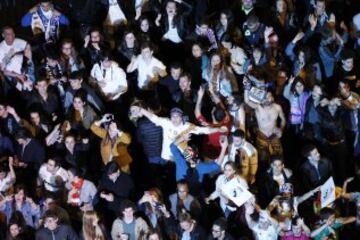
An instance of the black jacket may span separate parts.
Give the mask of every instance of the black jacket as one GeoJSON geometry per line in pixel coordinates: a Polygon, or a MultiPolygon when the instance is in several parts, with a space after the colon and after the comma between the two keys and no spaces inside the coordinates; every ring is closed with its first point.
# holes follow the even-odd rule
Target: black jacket
{"type": "Polygon", "coordinates": [[[63,225],[61,224],[53,231],[48,230],[50,229],[44,228],[39,229],[36,233],[36,240],[77,240],[79,239],[77,235],[71,227],[67,225],[63,225]]]}
{"type": "MultiPolygon", "coordinates": [[[[186,30],[190,28],[187,25],[187,19],[190,14],[192,10],[192,5],[189,4],[184,1],[183,0],[181,6],[183,7],[182,11],[179,11],[179,8],[173,20],[176,27],[179,35],[182,40],[186,40],[185,39],[188,33],[186,30]]],[[[168,32],[169,28],[169,23],[167,14],[165,13],[161,20],[161,27],[162,35],[163,35],[168,32]]]]}
{"type": "Polygon", "coordinates": [[[304,192],[310,191],[311,190],[319,186],[324,183],[331,175],[332,177],[333,170],[332,165],[328,160],[324,159],[320,159],[320,160],[318,164],[318,172],[316,169],[309,161],[309,160],[305,161],[301,167],[301,171],[302,181],[304,188],[304,192]]]}

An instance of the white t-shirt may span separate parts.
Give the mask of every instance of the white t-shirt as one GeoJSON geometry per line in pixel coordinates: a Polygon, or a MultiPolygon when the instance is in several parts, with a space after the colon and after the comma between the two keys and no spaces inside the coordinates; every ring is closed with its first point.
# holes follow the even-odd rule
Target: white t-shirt
{"type": "Polygon", "coordinates": [[[39,174],[39,178],[44,182],[44,186],[46,190],[53,192],[57,191],[59,190],[56,184],[56,178],[60,176],[64,183],[65,182],[68,180],[68,174],[66,170],[61,167],[59,167],[55,174],[50,173],[47,169],[47,164],[45,163],[40,167],[39,174]]]}
{"type": "Polygon", "coordinates": [[[139,55],[135,63],[134,68],[138,70],[138,86],[141,90],[142,89],[148,84],[148,76],[152,78],[155,74],[154,67],[156,67],[162,70],[166,70],[166,66],[160,61],[154,57],[153,56],[149,64],[147,64],[144,60],[141,55],[139,55]]]}
{"type": "MultiPolygon", "coordinates": [[[[149,119],[156,125],[162,127],[163,131],[163,135],[162,152],[161,157],[166,160],[172,160],[172,156],[170,148],[170,146],[175,140],[177,136],[186,130],[190,127],[191,127],[191,124],[187,122],[178,126],[174,126],[170,119],[166,118],[159,117],[155,115],[153,115],[153,117],[149,119]]],[[[206,127],[200,127],[196,126],[195,128],[190,131],[190,133],[197,134],[209,134],[211,129],[206,127]]]]}
{"type": "Polygon", "coordinates": [[[10,174],[6,174],[8,175],[2,180],[0,180],[0,192],[4,192],[8,190],[11,185],[12,179],[10,174]]]}
{"type": "MultiPolygon", "coordinates": [[[[209,196],[213,199],[216,199],[218,196],[220,199],[220,206],[225,213],[226,208],[230,210],[230,211],[234,211],[238,208],[234,207],[231,207],[227,205],[228,201],[229,200],[222,195],[221,196],[222,189],[227,182],[229,181],[224,174],[222,174],[217,178],[216,182],[216,186],[215,191],[209,196]]],[[[239,176],[236,177],[240,180],[239,181],[240,185],[245,188],[248,189],[248,185],[246,181],[247,180],[245,180],[239,176]]]]}
{"type": "Polygon", "coordinates": [[[12,45],[7,45],[5,41],[5,40],[0,43],[0,60],[1,66],[6,66],[5,70],[9,71],[13,71],[16,73],[21,74],[21,68],[23,61],[23,54],[15,54],[20,52],[24,51],[27,44],[27,42],[21,39],[17,38],[16,37],[12,45]]]}
{"type": "Polygon", "coordinates": [[[120,7],[117,1],[118,0],[109,0],[109,8],[108,15],[106,21],[107,24],[112,25],[116,25],[122,22],[122,21],[126,21],[126,18],[124,13],[120,7]]]}
{"type": "MultiPolygon", "coordinates": [[[[126,75],[124,71],[119,67],[117,63],[113,62],[112,63],[110,67],[111,68],[105,68],[101,65],[95,63],[91,71],[91,76],[97,80],[99,82],[103,82],[106,84],[103,86],[99,85],[100,88],[104,95],[110,95],[117,94],[120,87],[124,87],[127,88],[127,84],[126,75]]],[[[119,94],[114,96],[112,99],[116,99],[120,96],[121,92],[119,94]]]]}
{"type": "Polygon", "coordinates": [[[182,42],[182,40],[179,35],[176,27],[173,27],[173,24],[171,24],[172,20],[171,18],[168,18],[169,26],[168,32],[165,33],[163,37],[164,38],[170,40],[171,42],[178,43],[182,42]]]}

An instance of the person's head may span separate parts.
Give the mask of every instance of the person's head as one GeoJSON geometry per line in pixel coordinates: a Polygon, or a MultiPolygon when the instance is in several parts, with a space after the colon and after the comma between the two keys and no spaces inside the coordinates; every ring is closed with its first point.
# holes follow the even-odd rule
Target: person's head
{"type": "Polygon", "coordinates": [[[124,34],[123,41],[124,41],[126,46],[130,48],[134,47],[136,40],[136,38],[134,32],[130,30],[131,31],[126,31],[124,34]]]}
{"type": "Polygon", "coordinates": [[[122,214],[122,218],[125,219],[130,220],[134,219],[134,215],[136,208],[136,206],[132,201],[128,200],[123,200],[120,207],[120,213],[122,214]]]}
{"type": "Polygon", "coordinates": [[[141,50],[141,55],[144,60],[149,60],[147,61],[151,60],[151,59],[153,55],[153,47],[151,43],[149,42],[146,42],[142,43],[142,44],[140,48],[141,50]]]}
{"type": "Polygon", "coordinates": [[[276,84],[279,88],[280,87],[284,86],[286,81],[288,77],[287,70],[284,68],[280,69],[279,69],[277,73],[276,84]]]}
{"type": "Polygon", "coordinates": [[[254,4],[254,0],[242,0],[242,5],[243,9],[247,10],[251,10],[253,8],[254,4]]]}
{"type": "Polygon", "coordinates": [[[227,226],[227,222],[225,218],[220,218],[216,220],[215,220],[212,226],[212,231],[211,229],[213,239],[224,239],[225,235],[227,226]]]}
{"type": "Polygon", "coordinates": [[[61,53],[65,56],[69,57],[71,56],[74,49],[73,48],[73,43],[71,39],[64,39],[61,44],[61,53]]]}
{"type": "Polygon", "coordinates": [[[220,23],[223,27],[226,27],[233,23],[234,18],[233,14],[230,10],[226,9],[224,11],[223,9],[220,13],[219,19],[220,23]]]}
{"type": "Polygon", "coordinates": [[[49,159],[48,160],[46,166],[47,171],[53,174],[55,174],[58,169],[59,169],[61,161],[59,157],[53,157],[49,159]]]}
{"type": "Polygon", "coordinates": [[[292,84],[290,89],[293,94],[298,96],[302,94],[304,91],[305,90],[304,81],[301,77],[297,76],[294,80],[292,84]]]}
{"type": "Polygon", "coordinates": [[[71,89],[75,90],[79,90],[81,87],[83,80],[83,73],[82,75],[81,71],[75,71],[71,72],[71,73],[69,77],[69,81],[71,89]]]}
{"type": "Polygon", "coordinates": [[[330,221],[330,224],[334,224],[336,219],[336,214],[335,210],[331,208],[325,207],[320,210],[320,219],[323,225],[326,221],[330,221]]]}
{"type": "Polygon", "coordinates": [[[326,1],[324,0],[316,0],[315,8],[315,12],[317,16],[320,16],[324,14],[326,10],[326,1]]]}
{"type": "Polygon", "coordinates": [[[345,98],[347,98],[350,94],[351,92],[349,82],[346,80],[340,80],[338,85],[338,89],[341,96],[345,98]]]}
{"type": "Polygon", "coordinates": [[[87,94],[85,90],[79,89],[75,94],[73,100],[73,105],[74,109],[78,111],[82,111],[84,108],[87,102],[87,94]]]}
{"type": "Polygon", "coordinates": [[[353,51],[348,49],[344,49],[341,54],[341,62],[344,69],[348,70],[352,70],[354,66],[354,60],[355,56],[353,51]]]}
{"type": "Polygon", "coordinates": [[[163,197],[163,195],[160,189],[155,187],[153,188],[151,188],[147,191],[149,195],[150,195],[153,202],[155,203],[159,202],[157,203],[162,203],[164,202],[163,197]]]}
{"type": "Polygon", "coordinates": [[[150,22],[148,18],[146,17],[142,17],[139,21],[140,25],[140,29],[143,33],[147,33],[149,31],[150,27],[150,22]]]}
{"type": "Polygon", "coordinates": [[[53,209],[57,204],[57,200],[55,194],[51,192],[48,192],[45,196],[44,203],[43,201],[44,207],[46,210],[51,209],[53,209]]]}
{"type": "Polygon", "coordinates": [[[283,159],[281,156],[271,156],[271,165],[270,165],[272,173],[275,176],[277,176],[281,174],[284,168],[284,164],[283,159]]]}
{"type": "Polygon", "coordinates": [[[295,237],[300,237],[302,232],[302,228],[301,221],[300,217],[297,216],[293,218],[291,224],[291,228],[292,232],[295,237]]]}
{"type": "Polygon", "coordinates": [[[302,151],[303,156],[309,160],[314,162],[318,162],[320,159],[320,152],[319,154],[318,150],[315,145],[308,145],[304,147],[302,151]]]}
{"type": "Polygon", "coordinates": [[[288,8],[288,5],[286,0],[277,0],[276,3],[276,12],[278,13],[282,13],[287,12],[288,8]]]}
{"type": "Polygon", "coordinates": [[[2,36],[4,39],[6,44],[8,45],[12,45],[15,39],[15,33],[12,27],[8,26],[5,26],[2,30],[2,36]]]}
{"type": "Polygon", "coordinates": [[[18,143],[18,144],[23,145],[27,143],[29,141],[30,137],[30,133],[25,129],[19,129],[15,134],[15,138],[18,143]]]}
{"type": "Polygon", "coordinates": [[[211,112],[212,118],[214,123],[218,123],[222,122],[225,118],[226,117],[226,113],[224,109],[219,106],[215,106],[215,108],[214,106],[211,112]]]}
{"type": "Polygon", "coordinates": [[[263,101],[263,105],[265,106],[269,106],[274,103],[274,94],[270,91],[269,90],[266,94],[265,100],[263,101]]]}
{"type": "Polygon", "coordinates": [[[332,98],[327,105],[327,109],[331,115],[335,115],[338,109],[338,108],[341,104],[341,103],[338,98],[332,98]]]}
{"type": "Polygon", "coordinates": [[[224,171],[223,171],[225,176],[227,179],[231,179],[232,177],[236,175],[237,171],[237,167],[235,163],[236,162],[230,161],[228,161],[224,166],[224,171]]]}
{"type": "Polygon", "coordinates": [[[48,82],[45,76],[41,76],[36,82],[36,83],[35,87],[40,95],[46,95],[47,93],[49,83],[48,82]]]}
{"type": "Polygon", "coordinates": [[[245,139],[245,132],[242,130],[239,129],[235,130],[232,134],[232,141],[234,146],[238,147],[242,145],[245,139]]]}
{"type": "Polygon", "coordinates": [[[146,235],[146,236],[145,240],[161,240],[163,239],[160,232],[154,229],[150,229],[146,235]]]}
{"type": "Polygon", "coordinates": [[[26,199],[26,190],[24,185],[20,184],[16,185],[15,184],[14,191],[14,200],[17,202],[24,202],[26,199]]]}
{"type": "Polygon", "coordinates": [[[179,198],[179,199],[184,200],[188,197],[189,193],[189,188],[188,184],[185,180],[181,180],[177,182],[177,194],[179,198]]]}
{"type": "Polygon", "coordinates": [[[249,16],[246,21],[247,27],[248,28],[250,32],[256,32],[258,29],[260,25],[260,23],[259,18],[255,15],[253,14],[249,16]]]}
{"type": "Polygon", "coordinates": [[[76,143],[75,136],[73,134],[69,134],[65,136],[64,142],[65,146],[68,150],[73,151],[76,143]]]}
{"type": "Polygon", "coordinates": [[[166,5],[166,12],[169,17],[171,17],[175,16],[177,12],[177,8],[176,3],[174,0],[169,0],[166,5]]]}
{"type": "Polygon", "coordinates": [[[59,63],[59,59],[60,57],[59,53],[54,50],[53,45],[49,45],[45,47],[46,60],[46,64],[50,66],[50,67],[54,67],[59,63]]]}
{"type": "Polygon", "coordinates": [[[208,32],[209,28],[209,23],[207,19],[202,19],[199,24],[200,34],[201,35],[205,36],[208,32]]]}
{"type": "Polygon", "coordinates": [[[86,237],[93,237],[90,239],[96,239],[96,232],[95,230],[98,226],[99,218],[96,212],[94,211],[85,211],[83,215],[82,221],[83,223],[83,232],[86,237]]]}
{"type": "Polygon", "coordinates": [[[17,239],[17,238],[22,231],[22,229],[20,225],[16,222],[10,222],[8,225],[8,234],[10,235],[11,239],[17,239]]]}
{"type": "Polygon", "coordinates": [[[92,29],[91,29],[89,33],[90,37],[90,42],[95,44],[96,43],[100,43],[102,40],[101,30],[98,28],[94,28],[92,29]]]}
{"type": "Polygon", "coordinates": [[[54,210],[51,209],[46,211],[43,218],[44,220],[44,227],[51,231],[54,231],[58,226],[58,220],[59,220],[57,212],[54,210]]]}
{"type": "Polygon", "coordinates": [[[114,182],[115,182],[118,177],[119,177],[120,173],[119,167],[118,166],[116,162],[112,161],[113,162],[108,163],[106,167],[107,167],[106,173],[108,177],[108,178],[114,182]]]}
{"type": "Polygon", "coordinates": [[[175,62],[170,65],[170,73],[171,77],[175,80],[179,80],[180,77],[182,72],[182,67],[180,63],[179,62],[175,62]]]}
{"type": "Polygon", "coordinates": [[[105,68],[110,68],[111,66],[111,62],[112,64],[113,57],[110,51],[106,51],[102,54],[101,59],[101,65],[105,68]]]}
{"type": "Polygon", "coordinates": [[[79,181],[79,178],[80,180],[83,176],[83,173],[79,170],[75,168],[71,168],[68,170],[67,171],[69,178],[68,178],[70,183],[79,181]]]}
{"type": "Polygon", "coordinates": [[[214,69],[218,70],[221,69],[222,63],[221,55],[219,53],[215,53],[211,55],[210,60],[210,65],[211,69],[216,70],[214,69]]]}
{"type": "Polygon", "coordinates": [[[116,135],[116,137],[119,131],[120,128],[121,130],[121,124],[120,122],[115,120],[116,119],[112,119],[112,121],[111,119],[108,125],[108,129],[107,127],[108,132],[110,135],[110,137],[112,137],[116,135]]]}
{"type": "Polygon", "coordinates": [[[46,12],[50,11],[51,9],[52,11],[52,6],[53,8],[51,0],[41,0],[39,5],[40,5],[41,8],[46,12]]]}
{"type": "Polygon", "coordinates": [[[233,40],[231,38],[230,34],[224,33],[226,34],[223,34],[220,40],[221,44],[225,49],[230,50],[232,48],[233,44],[233,40]]]}
{"type": "Polygon", "coordinates": [[[6,102],[2,102],[1,100],[0,105],[0,118],[7,118],[9,114],[8,113],[6,109],[7,105],[7,104],[6,102]]]}
{"type": "Polygon", "coordinates": [[[29,111],[30,122],[35,126],[39,126],[41,123],[41,116],[40,111],[36,109],[33,109],[29,111]]]}
{"type": "Polygon", "coordinates": [[[192,46],[192,56],[195,58],[200,58],[202,56],[203,52],[203,51],[202,47],[200,43],[193,43],[192,46]]]}
{"type": "Polygon", "coordinates": [[[179,108],[173,108],[172,110],[171,108],[170,115],[170,119],[171,121],[174,126],[181,126],[179,125],[183,124],[183,111],[179,108]]]}
{"type": "Polygon", "coordinates": [[[185,212],[186,213],[181,213],[178,218],[181,229],[184,231],[190,232],[192,229],[194,222],[190,214],[185,212]]]}
{"type": "Polygon", "coordinates": [[[185,92],[191,90],[191,74],[186,72],[185,72],[181,74],[179,80],[179,86],[182,92],[185,92]]]}
{"type": "Polygon", "coordinates": [[[315,84],[312,89],[311,95],[312,93],[312,98],[315,100],[320,100],[323,94],[322,88],[319,84],[315,84]]]}

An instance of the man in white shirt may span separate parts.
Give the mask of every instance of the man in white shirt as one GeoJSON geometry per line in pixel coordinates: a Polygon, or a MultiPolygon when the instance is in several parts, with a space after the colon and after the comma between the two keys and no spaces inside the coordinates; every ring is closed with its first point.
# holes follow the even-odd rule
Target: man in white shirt
{"type": "Polygon", "coordinates": [[[160,61],[157,58],[153,57],[153,49],[150,43],[143,43],[141,47],[141,54],[136,57],[133,57],[131,62],[127,68],[127,73],[130,73],[138,69],[138,85],[139,89],[144,90],[152,88],[151,83],[157,83],[160,77],[165,77],[167,74],[166,70],[166,66],[160,61]]]}
{"type": "Polygon", "coordinates": [[[26,77],[25,74],[22,74],[21,69],[23,62],[23,56],[25,49],[27,46],[27,42],[21,39],[15,37],[14,29],[8,26],[7,26],[2,29],[2,36],[4,39],[0,44],[0,65],[1,69],[6,77],[15,78],[21,81],[25,81],[26,77]]]}
{"type": "Polygon", "coordinates": [[[126,92],[128,87],[125,73],[122,68],[120,68],[116,62],[112,61],[109,54],[105,53],[102,57],[100,64],[96,63],[93,67],[91,71],[91,76],[95,79],[98,86],[101,92],[108,101],[113,101],[119,98],[122,94],[126,92]]]}
{"type": "Polygon", "coordinates": [[[161,157],[166,160],[173,160],[173,157],[171,153],[170,147],[171,143],[175,141],[176,138],[188,133],[193,134],[211,134],[217,132],[226,132],[227,129],[220,128],[216,128],[200,127],[190,123],[183,120],[183,113],[181,109],[177,108],[173,108],[170,112],[170,118],[163,118],[156,115],[142,108],[133,106],[133,108],[138,108],[134,110],[138,112],[140,116],[145,116],[156,125],[163,128],[163,137],[162,152],[161,157]]]}
{"type": "Polygon", "coordinates": [[[40,167],[38,179],[38,187],[39,185],[44,184],[45,191],[46,190],[52,192],[57,192],[61,187],[68,179],[68,174],[66,170],[60,166],[60,159],[59,159],[55,157],[55,158],[48,159],[47,163],[45,163],[40,167]]]}

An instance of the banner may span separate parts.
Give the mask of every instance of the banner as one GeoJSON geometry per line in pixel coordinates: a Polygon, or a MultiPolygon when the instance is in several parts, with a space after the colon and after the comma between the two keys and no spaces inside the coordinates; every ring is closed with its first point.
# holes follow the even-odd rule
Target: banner
{"type": "Polygon", "coordinates": [[[321,208],[323,208],[327,206],[333,202],[334,200],[335,202],[335,186],[334,181],[332,177],[331,177],[320,187],[321,197],[321,208]]]}
{"type": "Polygon", "coordinates": [[[236,204],[236,206],[240,207],[242,205],[252,197],[252,195],[241,183],[239,178],[237,177],[233,179],[225,184],[222,189],[222,193],[229,199],[236,204]]]}

